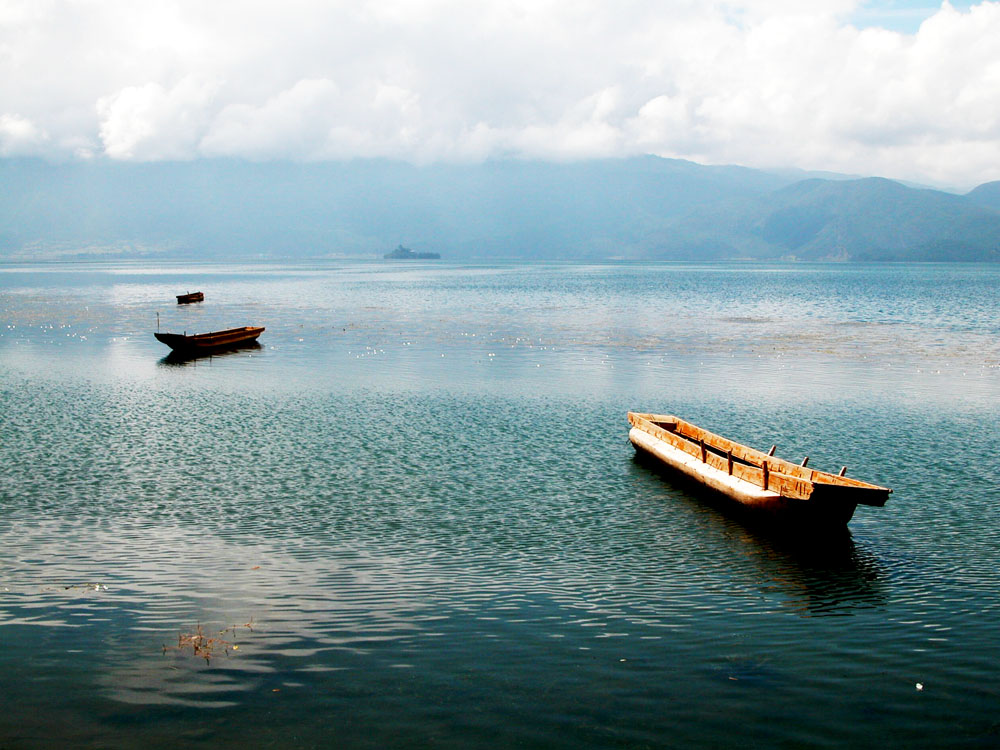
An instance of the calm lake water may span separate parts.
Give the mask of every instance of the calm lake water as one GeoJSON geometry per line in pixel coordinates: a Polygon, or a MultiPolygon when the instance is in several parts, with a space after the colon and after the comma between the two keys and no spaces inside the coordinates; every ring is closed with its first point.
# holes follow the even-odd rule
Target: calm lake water
{"type": "Polygon", "coordinates": [[[1000,267],[979,265],[489,264],[333,262],[309,265],[0,264],[0,747],[539,747],[995,747],[1000,745],[1000,305],[1000,267]],[[722,434],[777,453],[894,488],[886,508],[859,508],[847,535],[827,542],[766,536],[709,506],[690,486],[675,484],[635,461],[627,436],[627,409],[674,413],[722,434]],[[160,330],[192,333],[250,324],[267,326],[259,348],[175,365],[153,337],[160,330]],[[174,294],[204,290],[203,304],[177,307],[174,294]],[[190,638],[216,639],[196,654],[190,638]]]}

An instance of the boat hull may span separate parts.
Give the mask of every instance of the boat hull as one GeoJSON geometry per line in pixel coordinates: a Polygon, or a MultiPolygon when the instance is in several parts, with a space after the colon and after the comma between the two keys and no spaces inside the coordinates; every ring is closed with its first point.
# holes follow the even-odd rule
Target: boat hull
{"type": "Polygon", "coordinates": [[[857,503],[843,502],[820,506],[784,497],[778,493],[761,489],[741,480],[732,481],[725,473],[710,466],[702,465],[694,458],[633,428],[629,436],[638,457],[648,466],[675,477],[681,477],[712,494],[705,497],[754,521],[767,521],[783,525],[831,527],[843,527],[851,520],[857,507],[857,503]]]}
{"type": "Polygon", "coordinates": [[[842,528],[851,520],[858,504],[882,506],[891,490],[842,476],[811,470],[727,440],[674,417],[630,413],[630,441],[639,455],[651,464],[697,483],[728,504],[752,515],[778,521],[842,528]]]}
{"type": "Polygon", "coordinates": [[[158,332],[154,333],[156,339],[170,347],[173,351],[183,355],[194,356],[233,349],[254,344],[260,335],[264,331],[264,327],[243,327],[228,330],[188,336],[188,335],[158,332]]]}
{"type": "Polygon", "coordinates": [[[201,292],[195,292],[176,296],[177,302],[179,304],[188,304],[196,302],[200,302],[204,300],[204,294],[201,292]]]}

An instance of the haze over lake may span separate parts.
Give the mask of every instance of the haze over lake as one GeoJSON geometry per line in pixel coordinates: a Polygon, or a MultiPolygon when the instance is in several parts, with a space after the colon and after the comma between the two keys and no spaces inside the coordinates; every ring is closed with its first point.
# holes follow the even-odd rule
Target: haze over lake
{"type": "Polygon", "coordinates": [[[0,269],[0,744],[6,746],[151,747],[197,746],[494,747],[780,746],[929,747],[996,744],[998,575],[1000,356],[995,310],[1000,268],[992,264],[461,263],[310,261],[279,264],[121,263],[5,264],[0,269]],[[627,437],[628,409],[672,413],[761,449],[777,442],[779,455],[894,488],[885,509],[860,507],[846,536],[822,545],[761,534],[707,504],[700,494],[635,462],[627,437]],[[159,329],[192,333],[242,325],[264,325],[259,347],[177,365],[151,334],[159,329]],[[204,290],[205,303],[177,307],[174,294],[204,290]],[[218,639],[196,654],[191,635],[218,639]]]}

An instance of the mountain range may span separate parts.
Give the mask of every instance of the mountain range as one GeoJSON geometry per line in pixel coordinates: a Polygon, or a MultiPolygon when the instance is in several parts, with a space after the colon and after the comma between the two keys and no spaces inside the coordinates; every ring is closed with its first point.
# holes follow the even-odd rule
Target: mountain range
{"type": "Polygon", "coordinates": [[[100,160],[56,164],[34,159],[0,159],[0,260],[140,257],[190,259],[378,257],[400,244],[453,259],[775,259],[889,261],[1000,261],[1000,182],[986,183],[962,195],[882,179],[765,171],[733,166],[709,166],[649,156],[570,163],[499,161],[473,165],[416,165],[382,160],[307,163],[206,160],[186,162],[123,163],[100,160]]]}

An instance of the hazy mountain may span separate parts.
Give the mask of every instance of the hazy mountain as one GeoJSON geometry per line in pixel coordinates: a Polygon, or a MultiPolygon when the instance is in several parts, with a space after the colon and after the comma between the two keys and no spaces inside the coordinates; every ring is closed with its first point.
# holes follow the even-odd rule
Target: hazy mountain
{"type": "Polygon", "coordinates": [[[806,180],[779,190],[769,196],[752,221],[752,231],[767,245],[785,254],[805,259],[910,260],[1000,260],[1000,214],[962,196],[926,189],[914,189],[880,177],[847,181],[806,180]]]}
{"type": "Polygon", "coordinates": [[[1000,181],[994,181],[978,186],[966,195],[969,199],[981,205],[1000,211],[1000,181]]]}
{"type": "Polygon", "coordinates": [[[401,243],[418,251],[436,251],[448,256],[527,257],[563,258],[646,254],[652,240],[670,219],[716,199],[767,193],[788,181],[759,171],[734,167],[704,167],[689,162],[649,158],[560,164],[511,161],[465,166],[417,166],[385,161],[298,164],[219,161],[138,164],[84,163],[54,165],[32,160],[0,160],[0,178],[5,198],[0,204],[0,254],[8,257],[43,253],[133,249],[160,254],[210,256],[310,256],[383,253],[401,243]]]}
{"type": "Polygon", "coordinates": [[[563,164],[503,160],[476,165],[417,166],[382,160],[327,163],[212,161],[130,164],[103,161],[53,164],[37,160],[0,159],[0,258],[89,257],[103,255],[216,258],[357,255],[379,257],[401,243],[418,252],[440,252],[443,257],[700,259],[796,257],[810,259],[995,259],[1000,245],[1000,211],[989,208],[987,185],[965,196],[913,188],[882,179],[800,179],[792,173],[776,174],[738,167],[710,167],[679,160],[643,157],[563,164]]]}

